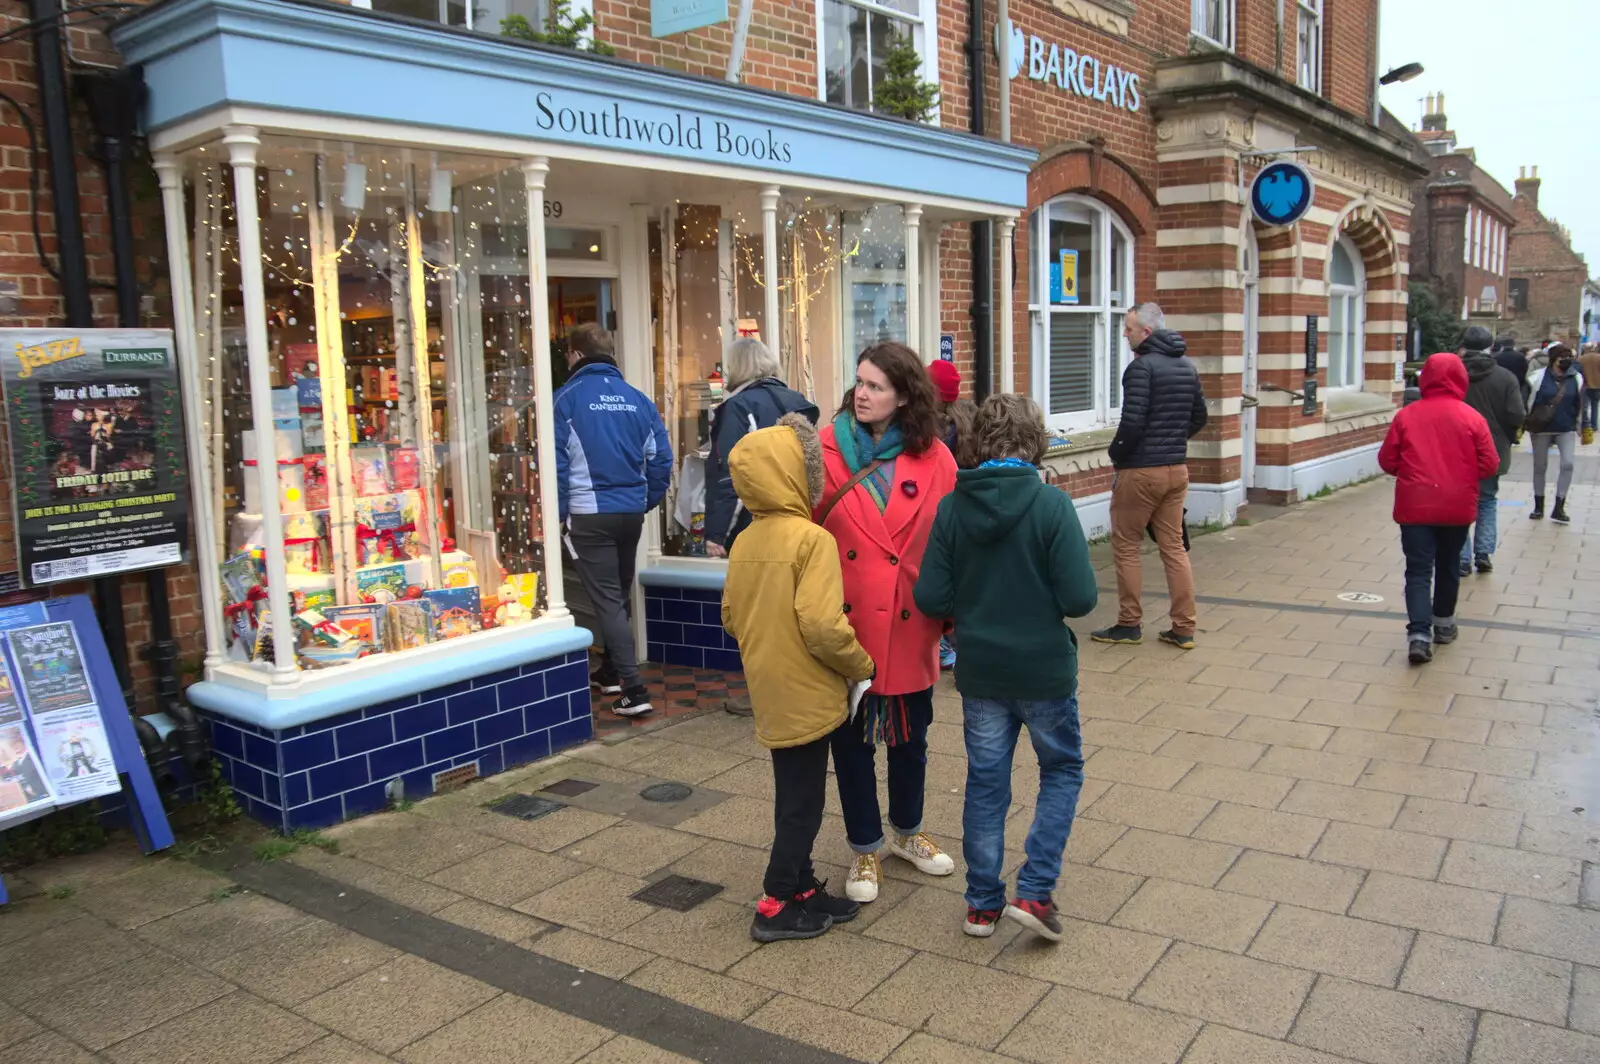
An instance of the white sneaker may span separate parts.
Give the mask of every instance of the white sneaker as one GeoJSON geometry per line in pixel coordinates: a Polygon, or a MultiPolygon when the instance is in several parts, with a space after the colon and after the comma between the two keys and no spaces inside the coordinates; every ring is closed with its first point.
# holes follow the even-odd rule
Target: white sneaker
{"type": "Polygon", "coordinates": [[[914,835],[906,836],[891,834],[885,844],[891,853],[911,863],[922,873],[934,876],[947,876],[954,872],[955,866],[953,859],[938,847],[926,833],[920,832],[914,835]]]}
{"type": "Polygon", "coordinates": [[[879,884],[881,876],[880,862],[876,854],[857,854],[847,875],[845,887],[846,896],[851,900],[864,904],[875,901],[879,894],[879,884]]]}

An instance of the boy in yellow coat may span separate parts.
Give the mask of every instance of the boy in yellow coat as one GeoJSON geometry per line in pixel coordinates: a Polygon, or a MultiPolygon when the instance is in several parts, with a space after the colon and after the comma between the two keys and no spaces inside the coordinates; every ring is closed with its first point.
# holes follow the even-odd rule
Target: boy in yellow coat
{"type": "Polygon", "coordinates": [[[754,519],[730,550],[722,609],[723,626],[739,643],[759,740],[771,750],[775,784],[774,841],[751,934],[759,942],[816,937],[857,915],[858,903],[829,895],[814,875],[811,850],[823,819],[830,734],[849,714],[849,685],[872,677],[874,666],[844,615],[841,565],[834,537],[810,519],[823,491],[822,455],[815,428],[802,415],[788,414],[775,426],[745,435],[727,458],[736,494],[754,519]]]}

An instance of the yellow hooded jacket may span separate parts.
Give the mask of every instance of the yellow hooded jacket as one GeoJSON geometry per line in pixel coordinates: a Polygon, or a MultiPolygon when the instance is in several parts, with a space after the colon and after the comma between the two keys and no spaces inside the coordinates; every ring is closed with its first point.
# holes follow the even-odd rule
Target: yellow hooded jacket
{"type": "Polygon", "coordinates": [[[754,520],[736,539],[730,553],[722,607],[723,625],[738,642],[748,684],[758,739],[769,748],[797,746],[825,737],[847,718],[849,684],[870,677],[875,668],[844,614],[841,564],[834,536],[811,520],[812,508],[820,501],[823,483],[821,448],[814,427],[800,414],[788,414],[776,426],[747,434],[731,451],[728,461],[735,491],[754,520]]]}

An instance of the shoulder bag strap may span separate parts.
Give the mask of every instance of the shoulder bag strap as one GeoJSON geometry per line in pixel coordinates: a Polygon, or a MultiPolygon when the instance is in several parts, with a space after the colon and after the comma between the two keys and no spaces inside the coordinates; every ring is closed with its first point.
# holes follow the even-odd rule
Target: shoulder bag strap
{"type": "Polygon", "coordinates": [[[823,525],[834,508],[849,492],[874,472],[885,464],[885,460],[879,459],[870,463],[858,471],[848,480],[831,496],[824,503],[815,519],[815,523],[823,525]]]}

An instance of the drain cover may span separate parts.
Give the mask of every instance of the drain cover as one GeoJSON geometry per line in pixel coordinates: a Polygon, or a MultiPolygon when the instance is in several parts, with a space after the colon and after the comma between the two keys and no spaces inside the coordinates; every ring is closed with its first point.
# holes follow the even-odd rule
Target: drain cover
{"type": "Polygon", "coordinates": [[[488,806],[491,811],[522,820],[534,820],[566,807],[560,802],[525,794],[514,794],[488,806]]]}
{"type": "Polygon", "coordinates": [[[722,885],[677,875],[671,875],[634,893],[632,898],[655,906],[685,913],[724,890],[722,885]]]}
{"type": "Polygon", "coordinates": [[[565,778],[542,788],[544,792],[570,797],[578,796],[596,788],[598,784],[592,782],[570,778],[565,778]]]}
{"type": "Polygon", "coordinates": [[[677,802],[688,798],[692,792],[692,788],[685,784],[674,782],[667,782],[648,786],[639,792],[640,796],[648,801],[663,803],[677,802]]]}

